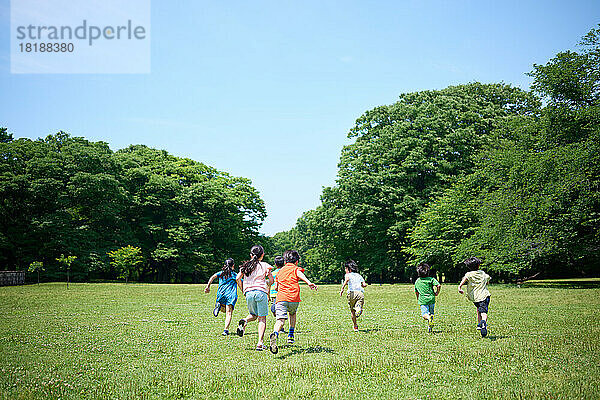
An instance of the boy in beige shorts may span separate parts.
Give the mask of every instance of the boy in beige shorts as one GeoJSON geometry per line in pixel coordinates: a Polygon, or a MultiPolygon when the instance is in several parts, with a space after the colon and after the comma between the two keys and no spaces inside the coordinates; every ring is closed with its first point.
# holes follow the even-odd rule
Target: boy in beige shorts
{"type": "Polygon", "coordinates": [[[348,291],[347,295],[348,303],[350,308],[354,331],[358,333],[358,328],[357,319],[362,313],[364,305],[364,289],[367,285],[367,284],[361,275],[357,273],[358,266],[356,262],[352,260],[348,260],[345,264],[345,278],[340,291],[340,296],[342,296],[346,285],[348,285],[348,291]]]}

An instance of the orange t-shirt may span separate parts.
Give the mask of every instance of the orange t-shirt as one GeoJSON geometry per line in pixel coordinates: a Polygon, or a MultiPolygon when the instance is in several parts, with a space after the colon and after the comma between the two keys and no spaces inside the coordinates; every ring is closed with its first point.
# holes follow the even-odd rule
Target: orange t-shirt
{"type": "Polygon", "coordinates": [[[304,269],[291,263],[288,263],[279,270],[276,276],[277,286],[277,291],[276,302],[284,301],[293,302],[300,302],[300,294],[299,279],[296,272],[299,270],[303,273],[304,269]]]}

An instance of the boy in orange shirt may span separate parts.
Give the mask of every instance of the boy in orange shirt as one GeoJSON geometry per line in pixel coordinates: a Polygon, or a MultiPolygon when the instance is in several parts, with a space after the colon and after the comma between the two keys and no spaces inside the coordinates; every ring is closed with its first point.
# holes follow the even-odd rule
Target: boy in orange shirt
{"type": "Polygon", "coordinates": [[[311,289],[316,290],[318,287],[307,279],[303,272],[305,270],[297,265],[300,258],[298,252],[294,250],[286,250],[283,255],[286,264],[279,271],[276,278],[278,292],[277,293],[275,308],[277,321],[274,326],[274,330],[270,337],[270,351],[275,355],[278,351],[278,347],[277,342],[279,333],[289,315],[289,331],[287,341],[288,344],[294,344],[294,332],[296,324],[296,314],[300,299],[300,293],[299,280],[305,281],[311,289]]]}

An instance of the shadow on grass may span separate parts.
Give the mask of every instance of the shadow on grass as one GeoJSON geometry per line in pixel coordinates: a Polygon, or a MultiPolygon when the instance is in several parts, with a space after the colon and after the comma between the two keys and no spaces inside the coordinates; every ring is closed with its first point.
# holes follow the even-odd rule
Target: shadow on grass
{"type": "Polygon", "coordinates": [[[321,354],[319,353],[335,354],[334,350],[330,348],[326,347],[317,346],[313,346],[305,348],[301,348],[294,345],[285,345],[280,347],[280,351],[290,349],[292,350],[286,354],[281,355],[276,358],[283,360],[291,356],[305,354],[321,354]]]}
{"type": "Polygon", "coordinates": [[[491,341],[495,341],[501,339],[509,338],[511,336],[499,335],[490,335],[486,337],[488,338],[487,339],[491,341]]]}
{"type": "Polygon", "coordinates": [[[381,329],[379,328],[368,328],[366,329],[359,329],[359,333],[371,333],[381,331],[381,329]]]}
{"type": "Polygon", "coordinates": [[[532,281],[526,282],[521,285],[521,288],[541,288],[564,289],[583,289],[600,288],[600,280],[567,280],[563,281],[532,281]]]}

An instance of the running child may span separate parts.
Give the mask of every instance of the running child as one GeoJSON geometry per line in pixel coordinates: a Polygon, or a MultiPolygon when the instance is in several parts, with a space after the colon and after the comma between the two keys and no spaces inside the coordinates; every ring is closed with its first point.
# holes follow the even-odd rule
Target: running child
{"type": "Polygon", "coordinates": [[[417,273],[419,277],[415,282],[415,292],[417,300],[421,310],[421,314],[424,320],[428,321],[428,332],[433,332],[434,311],[435,305],[435,297],[439,294],[441,287],[440,283],[434,278],[430,276],[430,266],[425,263],[420,263],[417,267],[417,273]]]}
{"type": "Polygon", "coordinates": [[[470,271],[465,274],[458,287],[458,292],[461,294],[465,293],[462,287],[467,283],[466,296],[469,301],[473,302],[476,308],[477,322],[477,328],[480,332],[482,337],[486,337],[488,333],[487,328],[487,317],[491,294],[487,288],[487,285],[491,278],[484,271],[479,269],[481,261],[478,257],[471,257],[464,261],[465,264],[470,271]]]}
{"type": "Polygon", "coordinates": [[[297,320],[297,311],[300,300],[300,293],[299,280],[304,281],[311,289],[316,290],[317,286],[309,280],[303,273],[304,269],[298,266],[300,257],[297,251],[293,250],[286,250],[283,256],[286,263],[279,271],[276,278],[278,291],[276,298],[276,303],[275,307],[277,320],[270,336],[270,344],[269,349],[275,355],[278,351],[278,336],[280,331],[289,315],[289,330],[287,340],[288,345],[295,342],[294,334],[297,320]]]}
{"type": "Polygon", "coordinates": [[[362,313],[364,305],[364,289],[367,285],[363,277],[357,273],[358,267],[357,263],[350,259],[345,264],[345,277],[340,290],[340,296],[342,296],[346,285],[348,285],[347,299],[350,309],[354,332],[358,332],[358,328],[357,319],[362,313]]]}
{"type": "Polygon", "coordinates": [[[222,270],[216,273],[211,276],[204,291],[206,293],[210,293],[210,287],[213,281],[218,278],[218,287],[215,307],[212,314],[217,317],[220,311],[226,311],[225,323],[225,327],[222,333],[223,337],[229,335],[229,328],[231,321],[234,308],[238,298],[236,281],[234,271],[235,266],[233,258],[228,258],[225,262],[222,270]]]}
{"type": "Polygon", "coordinates": [[[272,271],[272,275],[275,281],[273,285],[270,286],[269,300],[271,303],[271,312],[275,318],[275,305],[277,293],[277,288],[276,277],[278,272],[284,265],[284,258],[281,256],[276,256],[274,260],[275,265],[275,269],[272,271]]]}
{"type": "Polygon", "coordinates": [[[262,260],[264,256],[264,249],[261,245],[256,245],[251,248],[250,255],[251,259],[242,264],[236,278],[238,285],[242,290],[246,298],[249,313],[247,317],[239,321],[237,331],[238,336],[243,337],[247,323],[258,319],[258,340],[256,350],[261,351],[267,349],[263,342],[266,328],[266,317],[268,313],[268,286],[273,284],[274,281],[271,272],[272,266],[262,260]]]}
{"type": "MultiPolygon", "coordinates": [[[[277,292],[277,283],[275,282],[270,288],[270,297],[269,301],[271,302],[271,307],[270,309],[274,317],[276,317],[276,310],[275,308],[277,292]]],[[[284,265],[284,258],[281,256],[276,256],[274,260],[276,269],[271,272],[275,281],[276,281],[276,276],[279,271],[284,265]]],[[[282,324],[281,332],[285,332],[284,326],[282,324]]]]}

